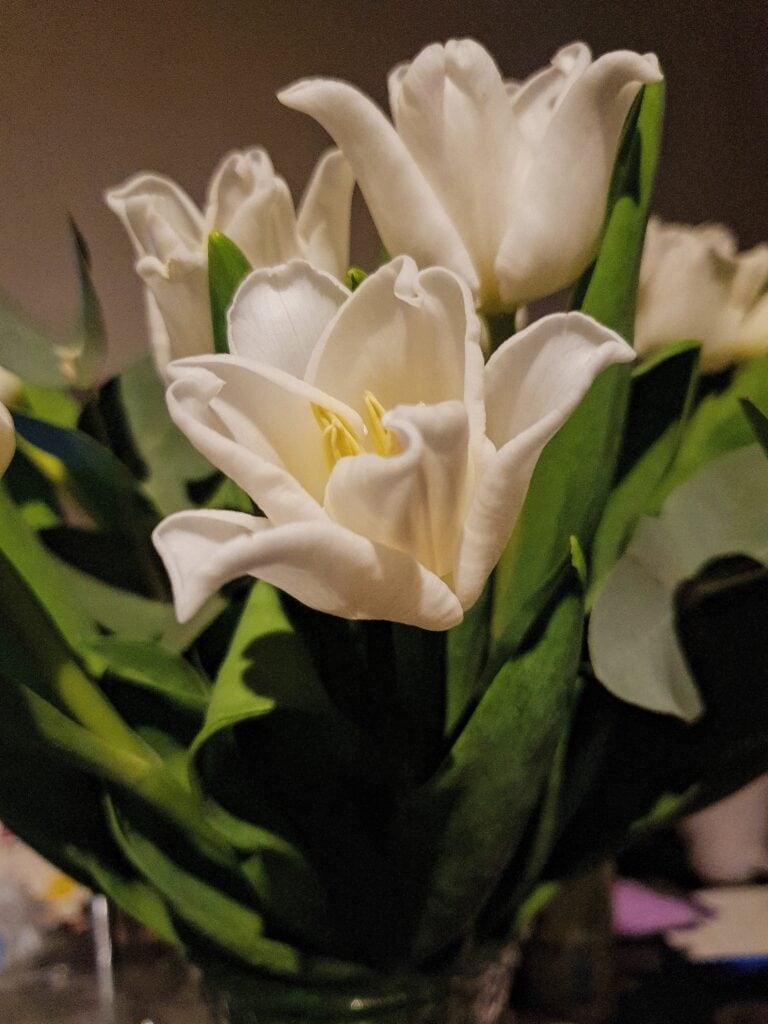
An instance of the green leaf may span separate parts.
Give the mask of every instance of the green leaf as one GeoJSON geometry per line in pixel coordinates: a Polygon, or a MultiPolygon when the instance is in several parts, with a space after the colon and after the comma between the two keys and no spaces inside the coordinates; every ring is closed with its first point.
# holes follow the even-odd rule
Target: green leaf
{"type": "Polygon", "coordinates": [[[461,623],[447,633],[446,698],[445,736],[453,736],[468,710],[481,695],[480,682],[482,668],[488,652],[488,624],[493,584],[489,581],[484,588],[479,599],[465,614],[461,623]]]}
{"type": "Polygon", "coordinates": [[[251,269],[249,261],[234,242],[222,233],[215,231],[209,235],[208,246],[208,275],[214,345],[215,352],[225,353],[229,351],[227,333],[227,312],[238,286],[251,269]]]}
{"type": "MultiPolygon", "coordinates": [[[[502,646],[509,648],[521,640],[547,601],[545,582],[554,578],[568,559],[570,536],[576,536],[583,549],[587,551],[609,492],[613,469],[616,465],[629,396],[630,371],[627,365],[613,366],[600,375],[577,410],[546,447],[536,466],[524,508],[497,570],[492,626],[494,639],[509,638],[502,646]]],[[[662,84],[645,86],[635,112],[635,126],[628,130],[614,170],[613,202],[610,206],[596,262],[577,287],[581,310],[631,340],[636,290],[644,234],[658,158],[663,114],[663,89],[662,84]]]]}
{"type": "Polygon", "coordinates": [[[208,461],[194,449],[170,418],[165,401],[165,389],[150,358],[145,358],[122,373],[119,379],[121,399],[132,436],[147,473],[141,487],[162,515],[166,515],[190,507],[190,496],[187,489],[187,482],[209,476],[213,469],[208,461]]]}
{"type": "Polygon", "coordinates": [[[767,455],[768,453],[768,417],[752,402],[748,399],[742,397],[740,400],[744,413],[753,429],[756,438],[767,455]]]}
{"type": "Polygon", "coordinates": [[[90,387],[98,375],[106,353],[107,342],[105,326],[100,304],[91,278],[90,267],[90,257],[87,245],[74,220],[70,216],[69,225],[74,246],[81,298],[79,331],[80,337],[73,353],[76,367],[75,379],[81,387],[90,387]]]}
{"type": "Polygon", "coordinates": [[[695,408],[686,427],[679,450],[672,466],[654,495],[655,507],[649,511],[655,513],[672,492],[709,462],[730,451],[752,444],[755,439],[750,423],[745,416],[741,400],[748,399],[764,414],[768,412],[768,354],[754,359],[737,370],[732,381],[722,392],[708,395],[695,408]]]}
{"type": "Polygon", "coordinates": [[[580,657],[584,599],[571,587],[559,602],[535,643],[502,667],[459,736],[441,769],[400,808],[395,835],[395,848],[406,889],[405,906],[409,908],[415,928],[414,948],[416,957],[428,957],[460,937],[486,902],[524,838],[535,808],[544,793],[562,732],[566,727],[580,657]]]}
{"type": "Polygon", "coordinates": [[[619,478],[607,501],[592,547],[592,580],[595,587],[622,554],[641,515],[654,507],[653,496],[673,461],[682,442],[683,432],[692,404],[697,375],[699,347],[693,342],[683,342],[667,347],[652,360],[642,365],[634,374],[623,447],[619,461],[619,478]]]}
{"type": "Polygon", "coordinates": [[[0,295],[0,365],[18,375],[26,383],[45,388],[62,388],[68,383],[62,374],[56,347],[57,341],[44,330],[32,323],[30,318],[15,308],[7,296],[0,295]]]}
{"type": "Polygon", "coordinates": [[[111,674],[140,687],[145,688],[180,709],[196,713],[203,713],[208,706],[209,688],[202,676],[182,657],[156,644],[126,640],[121,637],[102,637],[91,644],[91,649],[100,657],[111,674]]]}
{"type": "Polygon", "coordinates": [[[344,285],[353,293],[365,279],[367,276],[366,272],[357,267],[350,267],[345,276],[344,285]]]}
{"type": "Polygon", "coordinates": [[[763,560],[768,558],[768,464],[758,444],[735,450],[711,462],[677,489],[665,502],[659,519],[643,518],[623,558],[617,563],[598,592],[590,619],[589,636],[590,651],[596,675],[615,696],[649,709],[693,721],[702,711],[698,690],[676,638],[674,627],[674,588],[713,558],[740,552],[763,560]]]}

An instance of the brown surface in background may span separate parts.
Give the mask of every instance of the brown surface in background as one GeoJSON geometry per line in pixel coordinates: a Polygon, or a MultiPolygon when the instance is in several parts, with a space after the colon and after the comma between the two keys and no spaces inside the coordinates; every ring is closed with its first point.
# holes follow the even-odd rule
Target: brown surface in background
{"type": "MultiPolygon", "coordinates": [[[[745,246],[768,238],[768,7],[764,0],[607,2],[541,0],[453,2],[249,2],[233,0],[129,2],[74,0],[0,0],[0,285],[47,324],[65,326],[77,304],[64,213],[71,210],[90,243],[111,336],[113,365],[128,362],[144,342],[143,311],[129,246],[117,219],[102,204],[101,191],[140,169],[159,170],[175,178],[200,201],[213,166],[228,149],[263,143],[297,195],[327,139],[313,121],[278,105],[274,91],[299,77],[321,73],[351,80],[384,104],[387,70],[431,41],[471,34],[491,49],[506,76],[522,77],[544,63],[559,45],[581,37],[598,53],[617,48],[657,51],[666,70],[669,90],[667,131],[656,208],[665,217],[686,221],[721,220],[732,224],[745,246]]],[[[354,259],[366,266],[375,259],[376,245],[361,203],[356,209],[354,259]]]]}

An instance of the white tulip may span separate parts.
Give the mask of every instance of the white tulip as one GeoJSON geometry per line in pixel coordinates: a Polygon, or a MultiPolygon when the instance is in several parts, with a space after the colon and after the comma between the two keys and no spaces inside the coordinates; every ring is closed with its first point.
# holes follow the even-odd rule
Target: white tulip
{"type": "Polygon", "coordinates": [[[635,348],[642,356],[670,342],[692,339],[702,342],[701,365],[703,372],[717,372],[730,364],[768,351],[768,245],[761,245],[739,254],[734,235],[724,226],[712,224],[693,227],[666,223],[652,217],[648,224],[641,268],[638,294],[635,348]]]}
{"type": "Polygon", "coordinates": [[[571,284],[593,258],[604,217],[612,168],[624,120],[641,85],[662,79],[656,57],[618,50],[592,61],[588,47],[578,42],[560,50],[549,65],[521,83],[505,82],[489,53],[477,42],[465,39],[427,46],[411,63],[398,66],[389,77],[389,95],[394,127],[370,99],[351,86],[331,79],[304,79],[278,94],[283,104],[311,115],[328,131],[349,160],[385,246],[391,254],[408,253],[422,266],[439,264],[454,270],[470,285],[480,306],[487,314],[507,310],[571,284]]]}
{"type": "Polygon", "coordinates": [[[10,463],[15,451],[15,430],[12,417],[5,405],[0,402],[0,477],[4,473],[10,463]]]}
{"type": "Polygon", "coordinates": [[[341,279],[348,268],[350,206],[354,182],[347,162],[335,149],[325,153],[318,163],[296,214],[287,184],[276,173],[264,148],[229,153],[214,172],[203,213],[176,183],[158,174],[140,173],[106,194],[106,201],[125,226],[137,255],[136,271],[145,283],[149,326],[154,359],[162,374],[169,360],[213,351],[207,270],[208,235],[214,231],[221,232],[237,244],[254,267],[271,266],[299,256],[341,279]]]}
{"type": "Polygon", "coordinates": [[[635,353],[616,335],[580,313],[558,314],[541,320],[502,344],[484,367],[480,343],[481,327],[468,289],[456,275],[440,267],[419,272],[412,259],[400,256],[371,275],[352,295],[333,278],[300,261],[251,273],[240,287],[229,313],[229,355],[199,356],[168,365],[170,416],[200,451],[250,495],[265,517],[226,511],[191,511],[174,514],[159,525],[154,538],[172,581],[178,617],[184,622],[221,584],[246,574],[262,578],[316,609],[349,618],[389,619],[430,629],[449,629],[476,599],[505,546],[524,499],[539,454],[579,402],[598,373],[609,364],[631,360],[635,353]]]}

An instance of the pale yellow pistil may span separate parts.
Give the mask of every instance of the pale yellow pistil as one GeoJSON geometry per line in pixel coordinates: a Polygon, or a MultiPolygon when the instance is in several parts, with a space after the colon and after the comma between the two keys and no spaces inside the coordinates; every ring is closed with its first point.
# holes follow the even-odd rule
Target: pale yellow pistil
{"type": "Polygon", "coordinates": [[[385,411],[379,400],[369,391],[365,391],[364,396],[364,403],[371,434],[376,452],[380,456],[387,457],[399,454],[401,450],[397,435],[383,425],[382,420],[385,411]]]}
{"type": "MultiPolygon", "coordinates": [[[[324,452],[328,468],[332,469],[341,458],[360,454],[364,449],[356,432],[342,416],[312,402],[312,411],[322,432],[324,452]]],[[[376,454],[387,457],[399,454],[401,449],[396,435],[382,424],[382,418],[386,410],[370,391],[365,391],[364,396],[364,405],[368,428],[366,432],[371,438],[376,454]]]]}

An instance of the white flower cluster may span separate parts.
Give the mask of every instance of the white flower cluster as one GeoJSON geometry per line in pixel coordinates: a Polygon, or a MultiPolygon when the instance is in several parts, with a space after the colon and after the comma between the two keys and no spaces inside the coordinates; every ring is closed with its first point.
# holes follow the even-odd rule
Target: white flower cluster
{"type": "Polygon", "coordinates": [[[389,77],[392,123],[368,98],[344,82],[303,80],[280,94],[282,103],[317,117],[340,148],[323,156],[298,212],[262,149],[230,154],[215,173],[202,214],[175,184],[157,175],[140,174],[106,197],[131,236],[146,289],[155,359],[167,382],[169,413],[196,447],[245,491],[264,515],[202,510],[178,513],[161,523],[154,537],[172,580],[178,615],[187,620],[222,583],[248,573],[273,583],[313,608],[352,618],[381,618],[442,630],[459,622],[497,562],[521,508],[538,456],[604,368],[635,356],[620,337],[579,313],[547,316],[506,341],[484,363],[482,315],[501,314],[573,282],[595,255],[622,126],[640,87],[661,78],[656,58],[619,50],[594,60],[583,43],[562,48],[547,67],[521,83],[505,81],[486,49],[470,39],[430,46],[389,77]],[[254,268],[241,284],[229,311],[229,354],[214,354],[207,282],[207,237],[215,229],[235,241],[254,268]],[[356,180],[392,259],[351,294],[342,282],[348,265],[349,206],[356,180]]]}

